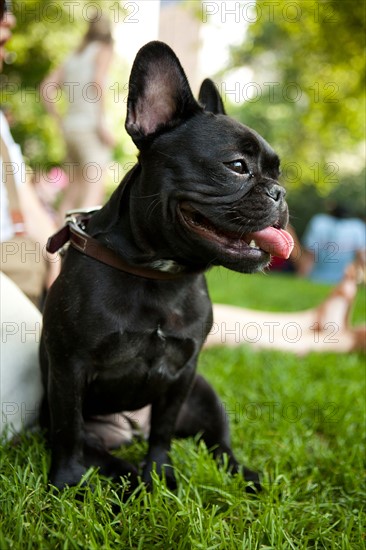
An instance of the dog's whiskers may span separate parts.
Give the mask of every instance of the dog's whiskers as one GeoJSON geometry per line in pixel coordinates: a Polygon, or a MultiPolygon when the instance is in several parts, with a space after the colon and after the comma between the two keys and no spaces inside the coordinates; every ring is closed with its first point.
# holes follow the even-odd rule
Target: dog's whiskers
{"type": "Polygon", "coordinates": [[[146,213],[147,218],[150,218],[152,215],[154,211],[159,205],[162,202],[161,199],[156,199],[152,201],[152,202],[149,206],[146,213]]]}
{"type": "Polygon", "coordinates": [[[157,150],[156,153],[157,153],[168,158],[170,158],[174,159],[175,157],[171,155],[168,155],[167,153],[160,150],[157,150]]]}
{"type": "Polygon", "coordinates": [[[139,195],[141,196],[135,195],[131,195],[131,198],[135,199],[139,199],[150,198],[155,196],[159,196],[159,193],[154,193],[156,194],[146,195],[139,195]]]}

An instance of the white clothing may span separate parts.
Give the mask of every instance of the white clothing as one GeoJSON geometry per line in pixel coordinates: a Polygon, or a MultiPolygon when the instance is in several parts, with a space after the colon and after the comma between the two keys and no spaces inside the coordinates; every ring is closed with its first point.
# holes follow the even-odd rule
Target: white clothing
{"type": "MultiPolygon", "coordinates": [[[[7,147],[10,159],[13,168],[15,183],[19,188],[25,180],[26,172],[25,165],[19,145],[15,143],[9,129],[8,123],[3,113],[0,110],[0,129],[1,137],[7,147]]],[[[1,242],[10,240],[14,234],[13,224],[10,216],[7,191],[5,185],[5,178],[8,172],[9,167],[4,166],[2,157],[0,157],[0,234],[0,240],[1,242]]]]}
{"type": "Polygon", "coordinates": [[[4,274],[0,272],[1,312],[1,333],[0,370],[0,403],[1,409],[0,434],[2,434],[8,426],[7,437],[9,439],[24,427],[32,426],[37,422],[42,391],[41,377],[38,358],[38,352],[42,317],[40,312],[11,280],[4,274]]]}

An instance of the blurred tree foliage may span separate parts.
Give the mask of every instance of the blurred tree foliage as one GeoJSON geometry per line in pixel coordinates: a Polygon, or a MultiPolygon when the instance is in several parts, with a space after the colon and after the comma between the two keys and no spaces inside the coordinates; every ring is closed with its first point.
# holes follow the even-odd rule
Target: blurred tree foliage
{"type": "MultiPolygon", "coordinates": [[[[37,169],[60,163],[64,158],[64,145],[59,130],[53,120],[46,112],[41,101],[39,86],[43,78],[55,67],[60,64],[79,43],[95,10],[108,15],[116,22],[120,3],[110,0],[79,0],[75,1],[51,0],[12,0],[12,10],[18,21],[13,31],[13,36],[7,47],[8,52],[0,82],[1,106],[10,117],[14,139],[20,144],[29,164],[37,169]]],[[[110,88],[110,95],[118,105],[112,105],[118,113],[118,118],[113,112],[113,117],[123,127],[123,97],[120,104],[116,100],[117,91],[126,94],[122,84],[117,90],[116,84],[127,81],[126,77],[122,80],[124,67],[118,60],[118,74],[110,88]]],[[[120,147],[115,153],[116,159],[122,162],[125,158],[120,147]]],[[[59,104],[62,110],[62,97],[59,104]]],[[[124,75],[128,75],[126,66],[124,75]]],[[[112,72],[117,70],[112,66],[112,72]]]]}
{"type": "MultiPolygon", "coordinates": [[[[232,49],[231,70],[249,66],[253,72],[252,83],[240,82],[240,103],[235,101],[229,111],[239,117],[241,121],[262,133],[281,155],[284,179],[288,188],[294,190],[293,197],[298,197],[296,217],[302,213],[301,200],[312,200],[316,209],[321,210],[324,206],[323,196],[330,194],[335,199],[346,202],[351,209],[360,213],[365,207],[365,182],[364,159],[365,131],[365,2],[357,0],[314,1],[310,0],[299,2],[258,0],[251,12],[245,11],[251,22],[243,44],[232,49]],[[303,192],[294,192],[301,187],[303,192]]],[[[227,96],[228,101],[233,99],[232,93],[227,96]]]]}
{"type": "Polygon", "coordinates": [[[21,0],[13,2],[13,11],[17,21],[12,38],[7,47],[8,53],[1,81],[1,106],[10,115],[13,137],[20,145],[30,164],[35,166],[39,163],[56,163],[62,160],[63,146],[57,127],[46,113],[42,105],[39,90],[39,84],[47,73],[56,65],[62,61],[72,48],[76,46],[84,29],[85,24],[79,11],[69,14],[63,3],[49,0],[21,0]]]}

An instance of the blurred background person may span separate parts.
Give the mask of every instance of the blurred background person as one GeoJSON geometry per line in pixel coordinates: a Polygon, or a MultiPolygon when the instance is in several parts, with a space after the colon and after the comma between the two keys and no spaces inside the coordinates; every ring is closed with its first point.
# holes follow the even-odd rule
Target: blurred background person
{"type": "Polygon", "coordinates": [[[91,20],[79,47],[67,58],[65,62],[44,79],[41,85],[41,96],[47,110],[57,121],[64,138],[67,152],[67,160],[70,166],[69,183],[59,209],[62,221],[67,210],[100,205],[104,198],[104,184],[106,169],[115,145],[115,140],[107,125],[105,115],[105,96],[106,78],[113,56],[113,40],[110,19],[96,12],[91,20]],[[48,88],[60,87],[67,92],[68,106],[66,114],[62,116],[54,101],[50,100],[48,88]]]}
{"type": "Polygon", "coordinates": [[[329,213],[316,214],[309,222],[303,237],[302,272],[300,269],[300,274],[307,276],[315,282],[335,284],[341,281],[348,265],[355,261],[360,265],[364,265],[366,254],[366,225],[361,219],[352,217],[345,207],[335,203],[331,208],[329,213]]]}

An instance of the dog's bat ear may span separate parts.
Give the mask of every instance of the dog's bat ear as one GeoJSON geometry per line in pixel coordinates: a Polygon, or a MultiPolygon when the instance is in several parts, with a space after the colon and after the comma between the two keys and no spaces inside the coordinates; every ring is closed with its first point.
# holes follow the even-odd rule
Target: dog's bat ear
{"type": "Polygon", "coordinates": [[[132,69],[129,84],[129,91],[127,105],[126,129],[136,145],[140,148],[153,137],[165,130],[173,127],[190,117],[197,112],[202,111],[202,108],[194,98],[184,71],[177,57],[170,47],[160,41],[154,41],[147,44],[140,49],[135,59],[132,69]]]}
{"type": "Polygon", "coordinates": [[[222,99],[216,86],[214,82],[209,79],[205,79],[202,84],[200,89],[199,96],[199,100],[202,105],[206,111],[216,114],[226,114],[223,103],[222,99]]]}

